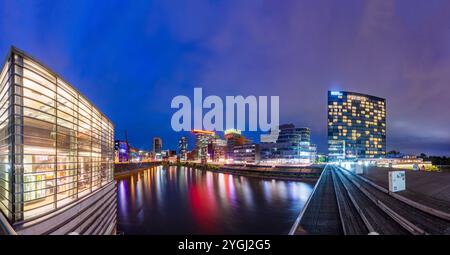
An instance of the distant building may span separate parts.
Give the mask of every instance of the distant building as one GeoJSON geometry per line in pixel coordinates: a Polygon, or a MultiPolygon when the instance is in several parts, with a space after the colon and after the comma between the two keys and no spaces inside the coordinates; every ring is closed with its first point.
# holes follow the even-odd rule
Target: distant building
{"type": "Polygon", "coordinates": [[[141,160],[141,158],[139,154],[139,150],[137,148],[130,146],[129,147],[129,156],[130,162],[137,163],[135,162],[140,162],[141,160]]]}
{"type": "Polygon", "coordinates": [[[258,144],[243,144],[245,145],[240,145],[234,146],[234,162],[237,163],[259,163],[261,158],[260,155],[260,145],[258,144]]]}
{"type": "Polygon", "coordinates": [[[152,160],[151,155],[152,154],[148,151],[143,150],[139,150],[138,153],[140,163],[141,162],[147,162],[152,160]]]}
{"type": "Polygon", "coordinates": [[[317,145],[313,144],[311,144],[310,147],[310,162],[312,163],[316,163],[318,160],[317,149],[317,145]]]}
{"type": "Polygon", "coordinates": [[[210,139],[208,145],[208,150],[209,160],[211,160],[214,162],[224,161],[226,157],[227,147],[227,141],[226,141],[222,139],[217,135],[216,135],[210,139]]]}
{"type": "Polygon", "coordinates": [[[188,146],[188,144],[187,137],[181,137],[178,143],[178,147],[180,159],[183,160],[187,160],[188,146]]]}
{"type": "Polygon", "coordinates": [[[159,137],[154,137],[153,140],[153,156],[158,160],[162,159],[162,139],[159,137]]]}
{"type": "Polygon", "coordinates": [[[229,129],[224,131],[224,137],[226,141],[227,146],[226,151],[226,158],[229,159],[234,159],[234,147],[240,145],[246,144],[250,142],[242,135],[240,130],[234,129],[229,129]]]}
{"type": "Polygon", "coordinates": [[[199,158],[203,164],[207,162],[209,158],[208,151],[208,143],[209,145],[211,139],[215,137],[215,132],[211,131],[194,129],[191,133],[195,135],[196,139],[195,147],[193,151],[197,161],[199,158]]]}
{"type": "Polygon", "coordinates": [[[122,140],[115,140],[115,147],[114,145],[115,153],[115,162],[117,163],[121,163],[128,162],[129,160],[129,147],[127,142],[122,140]]]}
{"type": "Polygon", "coordinates": [[[291,124],[285,124],[279,126],[279,132],[278,137],[275,143],[261,143],[261,160],[265,162],[272,162],[297,164],[304,163],[311,163],[311,150],[316,148],[311,148],[310,139],[310,132],[309,128],[298,128],[291,124]]]}
{"type": "Polygon", "coordinates": [[[334,161],[347,159],[368,158],[381,158],[386,156],[386,104],[385,99],[373,96],[358,93],[341,91],[328,91],[328,152],[330,161],[334,161]]]}

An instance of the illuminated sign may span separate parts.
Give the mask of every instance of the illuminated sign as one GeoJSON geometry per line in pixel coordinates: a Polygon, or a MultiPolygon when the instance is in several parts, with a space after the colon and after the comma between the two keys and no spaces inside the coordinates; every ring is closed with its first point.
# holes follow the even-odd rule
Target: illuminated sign
{"type": "Polygon", "coordinates": [[[337,91],[331,91],[331,95],[334,96],[342,96],[343,94],[341,92],[337,91]]]}
{"type": "Polygon", "coordinates": [[[346,97],[350,100],[361,101],[367,101],[368,99],[366,97],[353,95],[349,95],[346,97]]]}
{"type": "Polygon", "coordinates": [[[228,129],[224,131],[224,133],[225,135],[230,134],[241,134],[241,131],[236,129],[228,129]]]}
{"type": "Polygon", "coordinates": [[[204,134],[212,135],[216,134],[212,131],[202,130],[194,129],[193,128],[192,133],[197,134],[204,134]]]}

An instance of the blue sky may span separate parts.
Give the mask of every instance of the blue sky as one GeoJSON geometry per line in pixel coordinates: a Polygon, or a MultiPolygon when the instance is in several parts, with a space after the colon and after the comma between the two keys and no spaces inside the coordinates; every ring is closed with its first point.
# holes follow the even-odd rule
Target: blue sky
{"type": "MultiPolygon", "coordinates": [[[[173,132],[169,121],[175,110],[170,108],[171,99],[177,95],[193,96],[193,87],[202,87],[205,95],[232,96],[263,95],[280,97],[280,121],[311,128],[313,142],[318,144],[320,151],[326,152],[326,98],[328,89],[339,89],[367,93],[386,98],[388,109],[388,149],[397,149],[405,152],[450,155],[450,120],[448,111],[450,103],[450,2],[445,0],[365,1],[361,0],[277,1],[99,1],[12,1],[0,0],[0,53],[6,54],[11,44],[33,55],[73,84],[108,116],[112,119],[116,127],[116,138],[123,138],[124,130],[128,131],[129,141],[136,147],[150,149],[152,136],[162,136],[164,148],[174,148],[179,137],[186,134],[173,132]]],[[[258,140],[258,133],[247,133],[251,138],[258,140]]]]}

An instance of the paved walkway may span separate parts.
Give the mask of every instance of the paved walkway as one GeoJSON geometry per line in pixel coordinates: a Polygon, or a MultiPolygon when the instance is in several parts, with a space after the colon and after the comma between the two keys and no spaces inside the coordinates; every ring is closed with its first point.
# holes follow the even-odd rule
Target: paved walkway
{"type": "Polygon", "coordinates": [[[296,235],[339,235],[343,234],[342,225],[340,219],[336,196],[333,184],[333,177],[331,171],[331,167],[325,167],[316,189],[308,201],[308,202],[298,225],[294,233],[296,235]]]}
{"type": "MultiPolygon", "coordinates": [[[[405,170],[406,176],[406,191],[399,192],[397,193],[413,200],[443,211],[450,212],[450,173],[446,172],[428,172],[405,170]]],[[[388,189],[388,171],[398,171],[399,169],[375,167],[365,168],[363,176],[388,189]]]]}

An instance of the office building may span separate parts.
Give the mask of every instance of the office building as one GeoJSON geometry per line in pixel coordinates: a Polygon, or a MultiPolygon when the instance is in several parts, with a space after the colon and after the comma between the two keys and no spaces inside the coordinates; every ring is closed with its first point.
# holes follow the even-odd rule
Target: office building
{"type": "Polygon", "coordinates": [[[114,148],[115,150],[115,163],[124,163],[129,161],[129,147],[127,142],[122,140],[117,140],[116,139],[114,148]]]}
{"type": "Polygon", "coordinates": [[[179,155],[181,160],[187,160],[188,146],[188,144],[187,137],[181,137],[178,144],[179,155]]]}
{"type": "Polygon", "coordinates": [[[162,155],[162,139],[159,137],[154,137],[153,139],[152,146],[153,148],[152,153],[154,157],[154,159],[159,160],[161,160],[163,156],[162,155]]]}
{"type": "Polygon", "coordinates": [[[385,99],[373,96],[358,93],[342,91],[328,91],[328,146],[329,160],[333,161],[362,158],[378,158],[385,157],[386,153],[386,104],[385,99]]]}
{"type": "Polygon", "coordinates": [[[242,145],[236,145],[234,148],[234,162],[237,163],[259,163],[260,161],[260,145],[258,144],[244,144],[242,145]]]}
{"type": "Polygon", "coordinates": [[[317,145],[313,144],[311,144],[310,147],[310,161],[311,163],[315,163],[319,160],[316,159],[318,158],[317,151],[317,145]]]}
{"type": "Polygon", "coordinates": [[[153,152],[154,154],[161,153],[162,149],[162,139],[159,137],[154,137],[153,140],[153,152]]]}
{"type": "Polygon", "coordinates": [[[72,86],[48,68],[23,52],[12,47],[0,74],[0,106],[2,110],[0,114],[0,211],[17,234],[67,234],[73,232],[81,234],[113,234],[116,230],[117,197],[114,176],[114,127],[110,120],[72,86]]]}
{"type": "Polygon", "coordinates": [[[151,155],[152,154],[148,151],[143,150],[139,150],[138,153],[138,155],[139,159],[138,157],[139,162],[148,162],[152,160],[151,155]]]}
{"type": "Polygon", "coordinates": [[[301,164],[307,163],[311,163],[311,155],[310,132],[309,128],[298,128],[291,124],[279,125],[278,131],[279,129],[278,137],[275,143],[261,143],[261,161],[271,163],[301,164]]]}
{"type": "Polygon", "coordinates": [[[209,158],[208,151],[208,143],[209,145],[211,139],[215,137],[215,132],[211,131],[194,129],[192,132],[195,136],[196,141],[194,151],[193,149],[194,155],[196,160],[200,159],[202,164],[206,164],[209,158]]]}
{"type": "Polygon", "coordinates": [[[234,147],[239,145],[243,145],[251,142],[248,140],[242,135],[240,130],[234,129],[229,129],[224,131],[224,137],[226,141],[227,146],[226,151],[226,158],[231,160],[234,159],[234,147]]]}
{"type": "Polygon", "coordinates": [[[222,139],[217,135],[216,135],[212,137],[211,137],[208,144],[208,151],[209,159],[214,162],[220,162],[224,161],[226,157],[227,147],[227,141],[222,139]]]}

